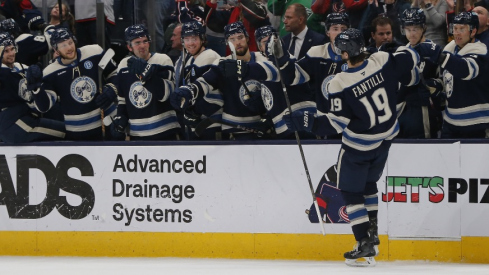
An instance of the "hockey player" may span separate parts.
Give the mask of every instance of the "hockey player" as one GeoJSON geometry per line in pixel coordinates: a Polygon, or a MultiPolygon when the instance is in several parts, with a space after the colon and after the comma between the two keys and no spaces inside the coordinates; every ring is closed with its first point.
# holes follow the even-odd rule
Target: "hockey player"
{"type": "Polygon", "coordinates": [[[423,48],[424,52],[431,52],[431,56],[422,59],[418,67],[419,71],[423,77],[422,81],[416,85],[408,87],[404,86],[401,87],[398,96],[398,117],[400,128],[398,138],[436,138],[441,127],[441,114],[439,93],[432,95],[425,84],[424,79],[428,79],[437,77],[437,68],[436,59],[441,52],[441,48],[430,40],[426,39],[424,35],[426,28],[426,17],[422,9],[414,8],[410,8],[405,10],[401,16],[401,20],[402,32],[410,43],[406,46],[416,49],[423,48]],[[434,56],[435,62],[432,61],[434,56]]]}
{"type": "Polygon", "coordinates": [[[37,35],[33,35],[29,33],[21,33],[21,29],[17,23],[14,19],[6,19],[0,22],[0,30],[7,32],[14,36],[16,43],[18,47],[18,54],[16,55],[17,61],[22,64],[31,65],[35,64],[39,61],[39,57],[40,57],[48,53],[51,48],[48,42],[49,36],[50,38],[49,32],[53,32],[54,26],[49,24],[44,30],[43,34],[37,35]]]}
{"type": "Polygon", "coordinates": [[[171,59],[166,54],[153,53],[149,51],[151,38],[146,27],[141,24],[127,27],[125,31],[125,39],[128,49],[134,55],[122,59],[118,67],[118,102],[117,115],[110,126],[115,138],[125,140],[125,127],[129,126],[129,136],[131,140],[177,140],[180,126],[177,120],[176,113],[171,107],[169,97],[174,88],[174,71],[171,59]]]}
{"type": "Polygon", "coordinates": [[[32,91],[38,110],[44,113],[52,107],[56,101],[60,100],[66,128],[66,140],[102,140],[104,134],[102,131],[101,110],[103,108],[105,116],[114,116],[116,109],[115,101],[117,93],[117,87],[111,82],[116,73],[116,67],[113,61],[107,64],[104,73],[109,83],[102,87],[102,94],[99,94],[99,86],[98,65],[105,53],[99,45],[90,45],[79,48],[75,47],[76,39],[66,28],[60,28],[51,34],[51,44],[59,56],[55,61],[46,67],[43,72],[36,64],[28,68],[28,73],[33,77],[28,79],[31,85],[37,85],[41,88],[32,91]]]}
{"type": "MultiPolygon", "coordinates": [[[[194,21],[183,24],[181,33],[182,43],[186,51],[191,56],[187,59],[183,69],[182,84],[187,85],[193,83],[213,66],[213,63],[221,57],[214,51],[205,47],[206,43],[205,27],[199,21],[194,21]]],[[[222,107],[223,103],[222,96],[218,90],[209,90],[205,95],[201,93],[194,103],[187,107],[184,111],[184,121],[187,131],[186,130],[187,139],[191,139],[212,140],[221,139],[221,124],[213,124],[208,128],[198,137],[193,133],[195,126],[203,119],[209,116],[218,120],[222,120],[222,107]]],[[[175,109],[180,110],[182,94],[177,92],[171,94],[171,102],[175,109]]],[[[181,62],[180,58],[177,63],[181,62]]]]}
{"type": "Polygon", "coordinates": [[[45,140],[59,140],[64,138],[65,134],[64,123],[59,121],[41,118],[39,113],[35,109],[31,92],[27,87],[26,72],[27,66],[19,63],[15,62],[17,48],[13,38],[9,33],[3,32],[0,35],[0,44],[2,60],[2,65],[0,69],[0,140],[10,143],[20,143],[45,140]]]}
{"type": "Polygon", "coordinates": [[[412,85],[416,84],[417,75],[409,78],[415,70],[419,57],[416,52],[406,47],[399,47],[394,54],[383,52],[374,53],[367,60],[365,50],[364,39],[360,31],[355,29],[348,29],[338,35],[334,41],[336,54],[340,55],[348,63],[348,69],[338,74],[329,82],[325,88],[326,95],[330,102],[332,108],[324,115],[317,115],[312,113],[297,111],[283,117],[289,128],[299,130],[308,130],[320,135],[343,132],[342,145],[338,159],[338,187],[341,191],[347,208],[348,217],[356,240],[358,244],[354,250],[344,254],[347,265],[374,265],[376,261],[372,258],[377,254],[375,246],[379,244],[377,230],[378,191],[376,183],[379,179],[384,169],[392,139],[397,135],[399,128],[395,111],[396,103],[396,94],[399,83],[406,85],[412,85]],[[366,258],[366,262],[356,262],[360,258],[366,258]]]}
{"type": "Polygon", "coordinates": [[[206,95],[211,91],[217,89],[221,91],[224,101],[222,118],[225,123],[233,125],[223,125],[223,134],[232,134],[231,139],[253,139],[257,138],[256,134],[247,132],[233,126],[239,125],[250,128],[262,127],[261,113],[248,109],[242,102],[252,93],[260,93],[260,83],[254,79],[255,72],[261,75],[268,75],[270,81],[278,81],[278,75],[272,72],[273,64],[260,54],[254,52],[250,52],[248,46],[248,34],[241,22],[236,22],[226,26],[225,31],[225,37],[228,44],[233,44],[236,51],[237,60],[233,60],[231,55],[223,59],[216,60],[213,67],[189,86],[182,86],[175,90],[176,94],[185,99],[181,108],[185,108],[199,97],[201,93],[206,95]],[[239,76],[235,67],[242,62],[261,62],[259,68],[255,71],[247,71],[245,65],[239,76]]]}
{"type": "MultiPolygon", "coordinates": [[[[472,12],[462,12],[454,17],[453,26],[454,40],[447,45],[437,59],[442,71],[443,81],[443,86],[437,82],[433,82],[433,87],[441,90],[443,87],[446,95],[446,107],[443,115],[442,138],[482,138],[486,137],[486,129],[489,128],[489,114],[486,112],[489,107],[489,97],[487,91],[489,84],[488,76],[489,70],[488,50],[485,44],[475,39],[476,34],[479,26],[479,20],[477,14],[472,12]]],[[[430,52],[423,48],[417,49],[421,56],[430,56],[430,52]]]]}

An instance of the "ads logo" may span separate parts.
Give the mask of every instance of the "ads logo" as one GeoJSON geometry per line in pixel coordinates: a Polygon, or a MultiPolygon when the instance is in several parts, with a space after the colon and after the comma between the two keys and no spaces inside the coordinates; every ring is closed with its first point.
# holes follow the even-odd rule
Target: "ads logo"
{"type": "Polygon", "coordinates": [[[76,179],[71,178],[68,174],[69,169],[78,169],[82,177],[94,177],[94,172],[91,164],[84,156],[73,154],[69,154],[60,159],[56,166],[51,161],[44,157],[39,155],[17,155],[17,173],[13,175],[16,176],[17,184],[16,189],[12,177],[12,173],[8,166],[5,155],[0,155],[0,205],[5,205],[7,209],[8,214],[11,219],[38,219],[47,216],[55,208],[63,216],[69,219],[76,220],[84,218],[92,211],[95,201],[95,195],[91,186],[86,182],[76,179]],[[44,175],[46,179],[47,185],[45,197],[39,204],[33,205],[29,204],[29,171],[34,169],[40,170],[44,175]],[[70,205],[65,196],[60,196],[60,190],[79,196],[82,199],[80,205],[70,205]]]}

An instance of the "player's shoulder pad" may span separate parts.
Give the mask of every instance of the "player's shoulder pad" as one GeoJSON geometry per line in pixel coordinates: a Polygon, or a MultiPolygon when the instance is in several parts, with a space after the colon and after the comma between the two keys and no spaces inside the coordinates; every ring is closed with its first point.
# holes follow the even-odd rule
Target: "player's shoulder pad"
{"type": "Polygon", "coordinates": [[[330,57],[328,49],[330,43],[326,43],[326,44],[314,46],[309,49],[307,53],[308,56],[312,58],[324,58],[329,59],[330,57]]]}
{"type": "Polygon", "coordinates": [[[80,48],[79,49],[81,54],[80,59],[79,57],[80,62],[84,60],[97,55],[101,55],[103,52],[103,48],[96,44],[93,45],[87,45],[80,48]]]}
{"type": "Polygon", "coordinates": [[[233,58],[229,55],[230,56],[222,57],[221,57],[215,60],[212,65],[218,66],[220,62],[220,61],[225,60],[231,59],[233,58]]]}
{"type": "MultiPolygon", "coordinates": [[[[370,55],[369,59],[368,57],[369,62],[372,62],[372,64],[375,64],[380,67],[388,61],[390,55],[386,52],[380,51],[378,52],[376,52],[370,55]]],[[[401,46],[402,47],[406,48],[407,47],[401,46]]]]}
{"type": "Polygon", "coordinates": [[[255,57],[255,61],[258,62],[262,61],[261,62],[269,61],[267,57],[266,57],[262,54],[259,52],[254,52],[255,57]]]}
{"type": "Polygon", "coordinates": [[[479,41],[475,41],[477,42],[467,44],[460,50],[458,54],[462,56],[469,55],[485,55],[488,53],[487,46],[483,43],[479,41]]]}
{"type": "Polygon", "coordinates": [[[44,77],[45,77],[58,71],[67,68],[59,63],[59,59],[55,59],[54,62],[53,62],[47,66],[46,67],[43,71],[43,73],[44,77]]]}
{"type": "Polygon", "coordinates": [[[16,43],[20,43],[29,38],[33,37],[33,35],[32,34],[24,33],[20,35],[15,39],[15,40],[16,43]]]}
{"type": "Polygon", "coordinates": [[[155,64],[165,66],[172,66],[173,68],[173,63],[169,56],[165,54],[158,53],[154,53],[148,61],[148,63],[153,64],[155,64]]]}
{"type": "Polygon", "coordinates": [[[450,42],[444,47],[443,52],[455,53],[455,50],[456,44],[454,40],[453,40],[450,42]]]}
{"type": "Polygon", "coordinates": [[[117,68],[117,72],[118,72],[122,69],[126,68],[127,66],[127,62],[131,56],[128,56],[124,58],[119,62],[119,64],[117,68]]]}
{"type": "Polygon", "coordinates": [[[201,67],[206,65],[213,64],[215,60],[220,58],[221,56],[214,51],[210,49],[207,49],[197,56],[194,62],[195,65],[201,67]]]}
{"type": "Polygon", "coordinates": [[[16,62],[14,62],[14,67],[20,71],[21,71],[28,68],[30,66],[27,66],[27,65],[16,62]]]}
{"type": "Polygon", "coordinates": [[[327,91],[330,95],[333,95],[338,93],[343,92],[344,88],[348,86],[345,84],[344,78],[348,78],[348,74],[343,72],[340,72],[334,76],[334,78],[329,81],[326,87],[327,91]]]}

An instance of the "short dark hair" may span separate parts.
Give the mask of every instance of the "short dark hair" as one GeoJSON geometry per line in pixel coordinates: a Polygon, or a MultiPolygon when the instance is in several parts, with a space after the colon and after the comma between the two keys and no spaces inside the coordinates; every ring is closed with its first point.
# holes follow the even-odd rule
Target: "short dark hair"
{"type": "Polygon", "coordinates": [[[304,5],[298,3],[294,3],[289,6],[289,8],[292,7],[294,7],[294,14],[299,17],[304,17],[307,21],[307,17],[308,17],[306,9],[304,5]]]}
{"type": "Polygon", "coordinates": [[[379,16],[372,21],[371,26],[371,32],[375,33],[377,30],[377,26],[381,26],[390,25],[392,29],[393,25],[393,24],[392,20],[387,17],[379,16]]]}

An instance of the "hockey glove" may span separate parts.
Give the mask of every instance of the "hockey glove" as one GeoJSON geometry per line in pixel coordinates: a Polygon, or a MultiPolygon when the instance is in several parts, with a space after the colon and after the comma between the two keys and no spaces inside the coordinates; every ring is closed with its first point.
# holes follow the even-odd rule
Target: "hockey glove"
{"type": "Polygon", "coordinates": [[[385,43],[380,46],[379,51],[381,51],[391,53],[395,53],[399,46],[397,43],[393,42],[387,42],[389,43],[385,43]]]}
{"type": "Polygon", "coordinates": [[[95,101],[96,105],[102,109],[106,109],[113,103],[114,103],[117,97],[117,89],[115,85],[110,83],[104,86],[101,94],[98,95],[95,99],[95,101]]]}
{"type": "Polygon", "coordinates": [[[184,124],[191,127],[195,128],[200,122],[201,120],[201,116],[191,111],[189,111],[187,110],[184,114],[184,124]]]}
{"type": "Polygon", "coordinates": [[[135,57],[131,57],[127,62],[129,71],[132,74],[136,74],[141,76],[141,81],[145,82],[150,79],[155,69],[155,67],[151,64],[150,64],[146,61],[140,58],[135,57]]]}
{"type": "Polygon", "coordinates": [[[29,66],[26,71],[27,89],[35,93],[37,93],[42,84],[43,74],[42,69],[37,64],[29,66]]]}
{"type": "Polygon", "coordinates": [[[41,11],[32,9],[25,9],[23,12],[23,17],[24,19],[27,23],[29,29],[33,31],[38,30],[43,30],[45,25],[45,21],[42,17],[42,15],[41,11]]]}
{"type": "Polygon", "coordinates": [[[439,65],[439,59],[441,52],[441,48],[436,46],[436,44],[432,43],[424,42],[415,46],[413,49],[417,51],[420,56],[420,58],[433,64],[439,65]]]}
{"type": "Polygon", "coordinates": [[[314,114],[313,114],[308,111],[293,111],[295,112],[284,114],[283,119],[289,130],[294,131],[303,131],[312,132],[314,122],[315,118],[314,114]]]}
{"type": "Polygon", "coordinates": [[[425,82],[425,83],[428,88],[430,92],[431,96],[438,96],[444,90],[443,83],[440,79],[427,79],[425,82]]]}
{"type": "Polygon", "coordinates": [[[282,39],[278,38],[275,34],[271,36],[267,42],[266,46],[265,53],[269,59],[273,61],[275,57],[276,58],[280,67],[287,63],[289,59],[289,55],[284,53],[282,46],[281,40],[282,39]]]}
{"type": "Polygon", "coordinates": [[[115,116],[110,127],[111,132],[113,140],[125,140],[126,136],[125,130],[128,124],[128,118],[122,115],[118,116],[115,116]]]}
{"type": "Polygon", "coordinates": [[[196,95],[195,88],[192,86],[182,86],[178,88],[177,88],[171,93],[170,98],[170,102],[174,109],[177,110],[182,110],[195,103],[196,95]]]}
{"type": "Polygon", "coordinates": [[[248,63],[240,60],[225,59],[220,61],[218,66],[220,71],[224,77],[228,78],[231,77],[237,77],[241,79],[247,76],[248,72],[248,63]]]}

